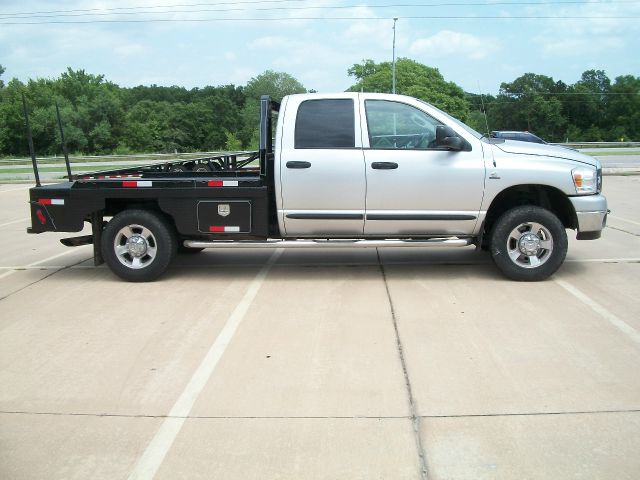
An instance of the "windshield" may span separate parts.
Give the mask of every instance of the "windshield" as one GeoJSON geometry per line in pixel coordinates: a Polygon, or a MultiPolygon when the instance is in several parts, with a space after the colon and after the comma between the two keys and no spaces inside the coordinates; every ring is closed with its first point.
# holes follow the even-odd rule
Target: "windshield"
{"type": "Polygon", "coordinates": [[[460,127],[475,137],[480,139],[484,136],[467,125],[438,108],[426,102],[419,100],[422,103],[426,105],[435,110],[460,127]]]}

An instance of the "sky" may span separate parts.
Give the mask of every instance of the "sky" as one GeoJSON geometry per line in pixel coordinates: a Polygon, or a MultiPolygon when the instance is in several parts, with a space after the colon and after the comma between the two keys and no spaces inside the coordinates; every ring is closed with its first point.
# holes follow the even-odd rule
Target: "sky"
{"type": "Polygon", "coordinates": [[[347,72],[351,66],[364,60],[391,61],[393,53],[393,17],[398,18],[396,25],[396,54],[439,69],[445,78],[472,93],[497,94],[502,82],[510,82],[528,71],[574,84],[586,69],[603,69],[612,80],[618,75],[640,75],[640,1],[628,0],[374,0],[370,1],[294,0],[123,0],[0,0],[0,64],[7,69],[2,79],[56,78],[69,67],[101,75],[124,88],[139,85],[176,85],[188,88],[232,84],[241,85],[268,69],[290,73],[307,88],[323,92],[343,91],[356,82],[347,72]]]}

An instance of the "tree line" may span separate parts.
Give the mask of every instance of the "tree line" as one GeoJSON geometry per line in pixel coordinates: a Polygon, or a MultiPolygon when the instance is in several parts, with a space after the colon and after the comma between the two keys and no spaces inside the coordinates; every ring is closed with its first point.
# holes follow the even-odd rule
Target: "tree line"
{"type": "MultiPolygon", "coordinates": [[[[14,78],[6,83],[0,78],[0,156],[28,155],[21,98],[23,93],[28,101],[35,146],[39,155],[60,154],[61,150],[54,105],[59,104],[69,151],[88,154],[108,154],[180,152],[255,149],[258,141],[259,97],[268,94],[277,100],[288,94],[308,92],[306,88],[290,74],[269,70],[253,78],[244,86],[228,85],[188,89],[176,86],[167,87],[154,85],[129,88],[120,87],[102,76],[70,68],[55,79],[32,79],[24,83],[14,78]]],[[[396,65],[396,91],[431,103],[485,133],[489,130],[530,130],[549,141],[631,141],[640,139],[640,77],[625,75],[611,81],[602,70],[586,70],[576,83],[569,85],[547,76],[529,73],[501,86],[496,96],[465,92],[460,86],[445,79],[437,69],[406,58],[399,58],[396,65]]],[[[348,73],[355,81],[349,91],[390,92],[392,87],[392,63],[366,60],[349,68],[348,73]]],[[[0,77],[5,70],[0,64],[0,77]]]]}

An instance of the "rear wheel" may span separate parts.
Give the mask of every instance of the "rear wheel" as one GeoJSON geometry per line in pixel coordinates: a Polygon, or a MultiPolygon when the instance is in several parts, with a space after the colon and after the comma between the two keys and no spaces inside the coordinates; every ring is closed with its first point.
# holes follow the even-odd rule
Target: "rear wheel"
{"type": "Polygon", "coordinates": [[[512,209],[504,213],[497,221],[491,235],[491,254],[496,265],[509,278],[519,281],[535,281],[544,280],[557,271],[562,264],[566,256],[568,244],[565,228],[556,215],[546,209],[535,206],[520,206],[512,209]]]}
{"type": "Polygon", "coordinates": [[[145,210],[126,210],[113,217],[104,230],[101,247],[103,256],[110,269],[117,275],[126,281],[139,282],[153,281],[158,278],[167,268],[176,254],[177,246],[174,231],[159,214],[145,210]]]}

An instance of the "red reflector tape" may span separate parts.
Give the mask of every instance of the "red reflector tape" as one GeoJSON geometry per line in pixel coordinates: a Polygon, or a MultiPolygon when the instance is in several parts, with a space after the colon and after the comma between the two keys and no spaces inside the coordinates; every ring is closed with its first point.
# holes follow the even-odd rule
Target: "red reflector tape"
{"type": "Polygon", "coordinates": [[[152,185],[152,181],[123,181],[122,184],[123,187],[128,188],[149,187],[153,186],[152,185]]]}
{"type": "Polygon", "coordinates": [[[217,232],[234,233],[239,233],[240,231],[240,227],[238,226],[210,226],[209,229],[210,232],[219,233],[217,232]]]}
{"type": "Polygon", "coordinates": [[[64,205],[64,199],[39,199],[37,203],[41,204],[42,205],[64,205]]]}
{"type": "Polygon", "coordinates": [[[41,209],[39,209],[36,211],[36,215],[41,224],[44,225],[46,224],[46,218],[41,209]]]}
{"type": "Polygon", "coordinates": [[[208,186],[211,187],[225,187],[238,186],[238,181],[208,181],[208,186]]]}

